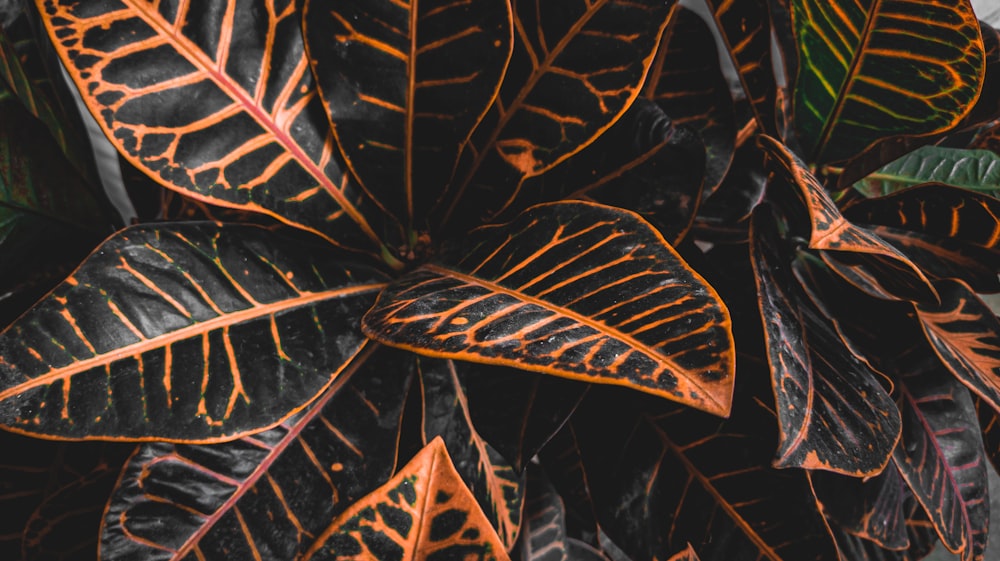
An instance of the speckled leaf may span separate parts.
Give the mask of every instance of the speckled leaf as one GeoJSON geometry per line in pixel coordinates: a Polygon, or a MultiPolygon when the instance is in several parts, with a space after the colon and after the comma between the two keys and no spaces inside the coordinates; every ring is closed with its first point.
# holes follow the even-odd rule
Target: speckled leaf
{"type": "Polygon", "coordinates": [[[732,389],[734,357],[728,312],[714,290],[648,224],[632,212],[583,202],[535,205],[508,224],[479,228],[441,256],[441,261],[423,265],[389,285],[363,320],[363,331],[376,340],[427,355],[511,366],[589,382],[622,385],[723,415],[729,411],[732,389]]]}
{"type": "Polygon", "coordinates": [[[395,467],[402,412],[414,365],[397,351],[382,347],[355,360],[354,371],[345,374],[301,414],[268,431],[223,444],[199,446],[156,443],[145,445],[132,457],[110,499],[101,530],[101,561],[221,561],[231,559],[291,559],[307,549],[335,516],[390,478],[395,467]]]}
{"type": "Polygon", "coordinates": [[[52,41],[86,103],[113,144],[127,160],[165,185],[207,202],[261,212],[321,234],[334,243],[377,251],[381,242],[364,215],[367,204],[342,169],[304,49],[297,4],[283,0],[256,0],[245,6],[233,0],[216,0],[151,3],[141,0],[95,0],[82,4],[72,0],[36,0],[52,41]]]}
{"type": "Polygon", "coordinates": [[[355,324],[385,282],[383,274],[363,265],[344,265],[333,247],[320,241],[286,237],[259,227],[191,222],[156,227],[138,226],[118,232],[55,290],[0,335],[0,421],[10,430],[55,438],[168,439],[179,441],[227,440],[280,422],[320,394],[365,343],[355,324]]]}
{"type": "Polygon", "coordinates": [[[793,123],[807,160],[821,163],[846,160],[882,138],[899,135],[926,135],[942,132],[959,123],[973,107],[982,85],[984,73],[984,50],[978,22],[968,0],[791,0],[790,7],[799,63],[790,87],[793,94],[793,123]]]}
{"type": "Polygon", "coordinates": [[[342,559],[380,561],[388,557],[405,561],[476,558],[485,561],[509,561],[508,556],[501,541],[457,472],[441,438],[432,441],[388,482],[357,502],[339,516],[318,538],[315,546],[299,559],[303,561],[342,559]]]}
{"type": "Polygon", "coordinates": [[[478,434],[473,424],[467,396],[458,375],[455,361],[421,358],[419,364],[423,410],[423,439],[428,443],[439,436],[444,442],[459,474],[509,551],[514,546],[521,526],[525,476],[519,473],[491,446],[478,434]]]}

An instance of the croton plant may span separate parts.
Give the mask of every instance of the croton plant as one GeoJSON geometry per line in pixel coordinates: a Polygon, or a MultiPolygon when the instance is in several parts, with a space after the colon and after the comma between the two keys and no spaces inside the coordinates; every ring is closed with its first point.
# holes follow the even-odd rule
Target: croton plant
{"type": "Polygon", "coordinates": [[[708,0],[705,19],[675,0],[41,0],[9,11],[0,43],[0,443],[0,559],[127,560],[519,559],[525,561],[919,560],[939,544],[965,561],[985,559],[988,526],[987,469],[1000,459],[1000,321],[980,295],[1000,292],[1000,40],[964,0],[708,0]],[[110,209],[71,91],[76,92],[116,150],[134,217],[126,227],[110,209]],[[730,87],[719,61],[731,62],[740,83],[730,87]]]}

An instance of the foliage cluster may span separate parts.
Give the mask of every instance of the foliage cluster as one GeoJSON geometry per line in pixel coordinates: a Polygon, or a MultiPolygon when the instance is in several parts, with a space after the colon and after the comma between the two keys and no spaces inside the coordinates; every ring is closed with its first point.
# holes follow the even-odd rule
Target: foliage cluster
{"type": "Polygon", "coordinates": [[[983,560],[988,522],[987,468],[1000,460],[1000,321],[978,295],[1000,292],[1000,43],[996,29],[977,21],[968,0],[706,0],[714,19],[707,23],[675,0],[201,0],[36,0],[0,33],[0,327],[1,525],[0,558],[29,560],[410,559],[633,560],[917,560],[939,543],[966,561],[983,560]],[[119,154],[125,183],[139,218],[126,228],[113,219],[69,93],[74,86],[119,154]],[[745,95],[731,97],[710,27],[720,33],[745,95]],[[60,60],[73,84],[57,79],[60,60]]]}

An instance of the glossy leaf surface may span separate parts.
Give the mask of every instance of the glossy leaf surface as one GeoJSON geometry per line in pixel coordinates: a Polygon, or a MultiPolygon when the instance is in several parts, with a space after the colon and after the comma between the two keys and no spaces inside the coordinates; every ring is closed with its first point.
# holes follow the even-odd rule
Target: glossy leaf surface
{"type": "Polygon", "coordinates": [[[495,120],[489,121],[483,137],[470,146],[471,163],[458,178],[455,202],[445,212],[445,219],[467,220],[466,212],[475,217],[495,215],[518,195],[511,185],[517,185],[525,178],[541,174],[574,155],[612,125],[638,96],[663,30],[676,8],[676,1],[574,0],[552,4],[539,0],[518,0],[513,2],[515,49],[494,108],[495,120]]]}
{"type": "Polygon", "coordinates": [[[855,184],[855,188],[871,196],[887,195],[911,186],[932,182],[973,190],[992,192],[1000,191],[1000,156],[991,151],[960,149],[935,146],[924,146],[882,167],[855,184]]]}
{"type": "Polygon", "coordinates": [[[55,46],[92,113],[118,150],[128,161],[168,186],[207,202],[263,212],[320,233],[335,243],[378,248],[378,239],[364,217],[358,189],[343,173],[306,57],[295,3],[278,0],[261,0],[251,9],[232,0],[151,4],[141,0],[88,2],[85,6],[70,0],[37,0],[55,46]]]}
{"type": "Polygon", "coordinates": [[[894,453],[895,463],[935,527],[944,545],[953,552],[961,552],[964,560],[982,559],[987,537],[986,532],[989,522],[989,505],[985,454],[972,400],[968,392],[947,370],[934,365],[919,365],[897,383],[897,393],[904,422],[901,443],[894,453]]]}
{"type": "Polygon", "coordinates": [[[994,312],[961,282],[944,280],[936,283],[942,298],[940,306],[920,305],[916,306],[917,316],[925,336],[943,363],[962,383],[996,409],[1000,409],[1000,322],[994,312]]]}
{"type": "Polygon", "coordinates": [[[671,20],[662,40],[644,90],[644,96],[656,102],[671,119],[673,124],[687,126],[696,131],[703,142],[706,154],[705,173],[702,198],[708,196],[721,182],[732,163],[736,135],[735,110],[727,82],[722,72],[714,38],[706,23],[692,10],[682,7],[671,20]]]}
{"type": "Polygon", "coordinates": [[[310,58],[341,150],[365,189],[407,228],[412,228],[415,219],[421,221],[450,181],[461,149],[497,94],[512,48],[511,8],[507,0],[491,0],[474,4],[430,1],[408,3],[358,1],[329,3],[312,0],[306,4],[305,31],[310,58]]]}
{"type": "Polygon", "coordinates": [[[388,555],[395,559],[420,561],[424,560],[476,558],[485,561],[505,561],[509,559],[502,543],[457,472],[441,439],[435,439],[385,484],[357,502],[335,520],[318,539],[317,545],[301,558],[310,561],[345,558],[380,561],[388,555]]]}
{"type": "Polygon", "coordinates": [[[534,206],[509,224],[479,228],[441,258],[443,262],[424,265],[391,284],[363,319],[364,332],[377,340],[427,355],[511,366],[589,382],[624,385],[725,416],[730,408],[734,361],[729,314],[714,291],[645,221],[628,211],[587,203],[560,203],[534,206]]]}
{"type": "Polygon", "coordinates": [[[729,55],[738,74],[746,96],[750,103],[760,130],[767,134],[777,134],[776,114],[777,88],[773,73],[773,63],[771,53],[771,27],[766,0],[737,0],[733,1],[707,0],[708,4],[720,31],[729,55]]]}
{"type": "Polygon", "coordinates": [[[860,2],[813,0],[791,0],[790,5],[799,62],[791,88],[793,95],[793,122],[807,159],[812,162],[844,161],[878,140],[891,135],[927,135],[943,131],[959,123],[976,101],[984,76],[984,50],[978,22],[968,0],[867,0],[860,2]]]}
{"type": "Polygon", "coordinates": [[[438,437],[443,440],[459,474],[509,551],[514,546],[521,526],[524,490],[524,476],[520,474],[491,446],[478,434],[473,424],[467,396],[458,374],[454,361],[422,358],[419,360],[423,410],[423,439],[428,443],[438,437]]]}
{"type": "Polygon", "coordinates": [[[355,324],[384,282],[382,274],[365,266],[342,266],[333,248],[320,242],[284,237],[258,227],[204,223],[181,223],[168,227],[132,227],[112,237],[50,295],[0,335],[0,419],[8,429],[57,438],[117,438],[191,441],[227,439],[280,422],[320,393],[365,343],[355,324]]]}
{"type": "Polygon", "coordinates": [[[760,315],[763,321],[780,434],[775,466],[827,470],[854,476],[876,475],[884,468],[898,439],[900,424],[899,414],[890,396],[878,383],[880,376],[864,362],[855,357],[841,340],[835,329],[810,302],[796,279],[791,258],[783,255],[773,219],[763,210],[754,214],[752,226],[753,243],[751,253],[758,286],[760,315]]]}
{"type": "Polygon", "coordinates": [[[402,411],[413,368],[398,352],[383,347],[359,358],[357,370],[333,385],[308,410],[270,430],[232,442],[208,446],[175,445],[160,443],[144,445],[130,460],[111,499],[102,528],[102,560],[225,560],[236,556],[248,558],[291,559],[308,548],[334,517],[345,510],[349,505],[389,479],[395,466],[402,411]]]}

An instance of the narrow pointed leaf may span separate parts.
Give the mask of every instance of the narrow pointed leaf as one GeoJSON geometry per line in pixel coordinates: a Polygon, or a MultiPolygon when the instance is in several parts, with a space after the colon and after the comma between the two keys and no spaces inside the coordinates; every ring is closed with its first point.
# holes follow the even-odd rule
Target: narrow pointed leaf
{"type": "Polygon", "coordinates": [[[573,158],[566,161],[547,173],[531,178],[525,182],[523,201],[532,200],[542,201],[569,198],[594,201],[635,211],[655,226],[670,243],[677,243],[687,232],[698,209],[704,177],[705,149],[692,130],[678,126],[653,102],[640,97],[611,128],[573,158]]]}
{"type": "Polygon", "coordinates": [[[525,561],[579,561],[570,556],[568,547],[564,504],[553,485],[544,475],[539,466],[533,465],[528,467],[527,490],[521,540],[521,559],[525,561]]]}
{"type": "Polygon", "coordinates": [[[708,4],[720,31],[730,57],[737,71],[746,96],[749,100],[761,132],[773,135],[778,133],[776,120],[777,88],[772,70],[771,41],[771,26],[768,16],[767,3],[763,0],[737,0],[733,1],[707,0],[708,4]]]}
{"type": "Polygon", "coordinates": [[[460,151],[499,91],[500,81],[512,51],[511,7],[507,0],[492,0],[472,4],[433,0],[406,4],[383,1],[323,2],[312,0],[306,4],[305,33],[311,61],[340,146],[350,166],[368,192],[406,227],[428,228],[421,223],[450,180],[460,151]]]}
{"type": "Polygon", "coordinates": [[[896,388],[904,421],[902,439],[894,454],[895,463],[935,527],[944,545],[952,552],[961,552],[963,560],[982,559],[986,545],[989,508],[985,454],[973,403],[967,390],[947,370],[934,365],[918,366],[902,377],[896,388]]]}
{"type": "Polygon", "coordinates": [[[505,548],[457,472],[441,439],[434,439],[389,481],[353,505],[336,519],[320,536],[315,547],[302,556],[303,561],[316,561],[345,558],[376,561],[391,558],[407,561],[475,558],[484,561],[508,561],[505,548]]]}
{"type": "Polygon", "coordinates": [[[890,135],[927,135],[941,132],[959,123],[974,105],[984,78],[984,49],[977,20],[968,0],[866,0],[859,2],[815,0],[791,0],[791,13],[799,63],[792,84],[794,126],[807,159],[812,162],[830,162],[846,159],[861,152],[872,143],[890,135]]]}
{"type": "Polygon", "coordinates": [[[533,458],[565,423],[587,392],[589,384],[506,367],[499,367],[467,362],[456,363],[457,372],[468,399],[471,418],[478,433],[519,473],[523,472],[533,458]]]}
{"type": "Polygon", "coordinates": [[[877,544],[885,549],[902,550],[909,546],[907,527],[907,502],[912,499],[904,481],[894,463],[890,462],[880,474],[866,479],[845,476],[822,471],[812,471],[810,476],[817,499],[821,502],[824,514],[835,524],[847,532],[877,544]]]}
{"type": "Polygon", "coordinates": [[[944,280],[935,283],[942,298],[940,305],[921,304],[916,306],[917,316],[925,336],[942,362],[956,378],[993,407],[1000,410],[1000,321],[991,309],[963,284],[957,281],[944,280]]]}
{"type": "Polygon", "coordinates": [[[335,249],[321,242],[285,237],[258,227],[204,223],[180,223],[165,227],[133,227],[111,237],[77,271],[0,336],[0,421],[11,430],[56,438],[117,438],[195,441],[231,438],[281,422],[320,393],[365,343],[355,324],[385,282],[382,274],[365,266],[340,266],[335,249]]]}
{"type": "Polygon", "coordinates": [[[295,3],[257,0],[252,9],[230,0],[160,5],[137,0],[88,2],[85,8],[71,0],[36,0],[56,48],[88,107],[119,152],[131,163],[168,186],[210,203],[268,213],[283,220],[320,233],[330,240],[347,246],[378,246],[378,239],[365,217],[357,186],[345,179],[307,60],[295,3]]]}
{"type": "Polygon", "coordinates": [[[335,516],[391,477],[395,465],[402,410],[414,365],[396,352],[383,347],[358,359],[358,370],[326,391],[307,411],[267,431],[232,442],[208,446],[175,445],[160,443],[144,445],[130,460],[112,497],[102,527],[102,561],[220,560],[239,558],[291,559],[307,549],[335,516]]]}
{"type": "Polygon", "coordinates": [[[472,148],[473,161],[458,179],[455,201],[445,212],[445,219],[466,220],[465,212],[475,217],[494,215],[518,195],[509,185],[517,185],[525,178],[541,174],[577,153],[613,124],[638,96],[663,30],[676,7],[676,0],[595,0],[574,0],[552,4],[539,0],[513,0],[515,50],[495,107],[497,118],[488,135],[472,148]]]}
{"type": "Polygon", "coordinates": [[[758,142],[771,159],[769,168],[781,175],[805,206],[810,226],[809,247],[822,250],[834,250],[862,254],[869,260],[886,262],[884,266],[876,264],[880,269],[887,267],[894,272],[887,277],[883,275],[881,280],[875,272],[874,281],[883,280],[899,286],[911,287],[900,296],[916,299],[936,301],[936,295],[928,279],[909,259],[890,244],[879,238],[870,231],[846,220],[829,195],[809,171],[805,164],[782,143],[768,136],[761,136],[758,142]]]}
{"type": "MultiPolygon", "coordinates": [[[[804,470],[776,470],[768,464],[774,447],[768,443],[766,424],[773,426],[773,417],[750,401],[745,408],[735,411],[733,421],[722,423],[689,410],[678,410],[651,423],[644,421],[630,433],[621,456],[613,458],[616,467],[609,476],[596,481],[602,526],[634,561],[665,559],[690,543],[703,561],[719,561],[735,559],[788,560],[836,560],[836,549],[810,494],[804,470]]],[[[607,454],[604,449],[592,453],[607,454]]]]}
{"type": "Polygon", "coordinates": [[[930,182],[935,182],[955,187],[992,193],[1000,192],[1000,156],[990,150],[974,150],[932,146],[924,146],[882,167],[855,184],[855,188],[870,196],[887,195],[912,186],[930,182]]]}
{"type": "Polygon", "coordinates": [[[476,432],[465,392],[458,375],[454,361],[421,358],[419,363],[423,402],[423,439],[428,443],[438,437],[443,440],[453,461],[457,463],[457,470],[508,550],[514,547],[521,526],[524,490],[524,476],[520,474],[491,446],[476,432]]]}
{"type": "Polygon", "coordinates": [[[363,319],[364,332],[377,340],[427,355],[511,366],[589,382],[622,385],[723,415],[729,411],[732,392],[734,356],[729,314],[712,287],[690,268],[656,231],[634,213],[589,203],[558,203],[533,207],[508,224],[477,229],[436,264],[424,265],[391,284],[363,319]]]}

